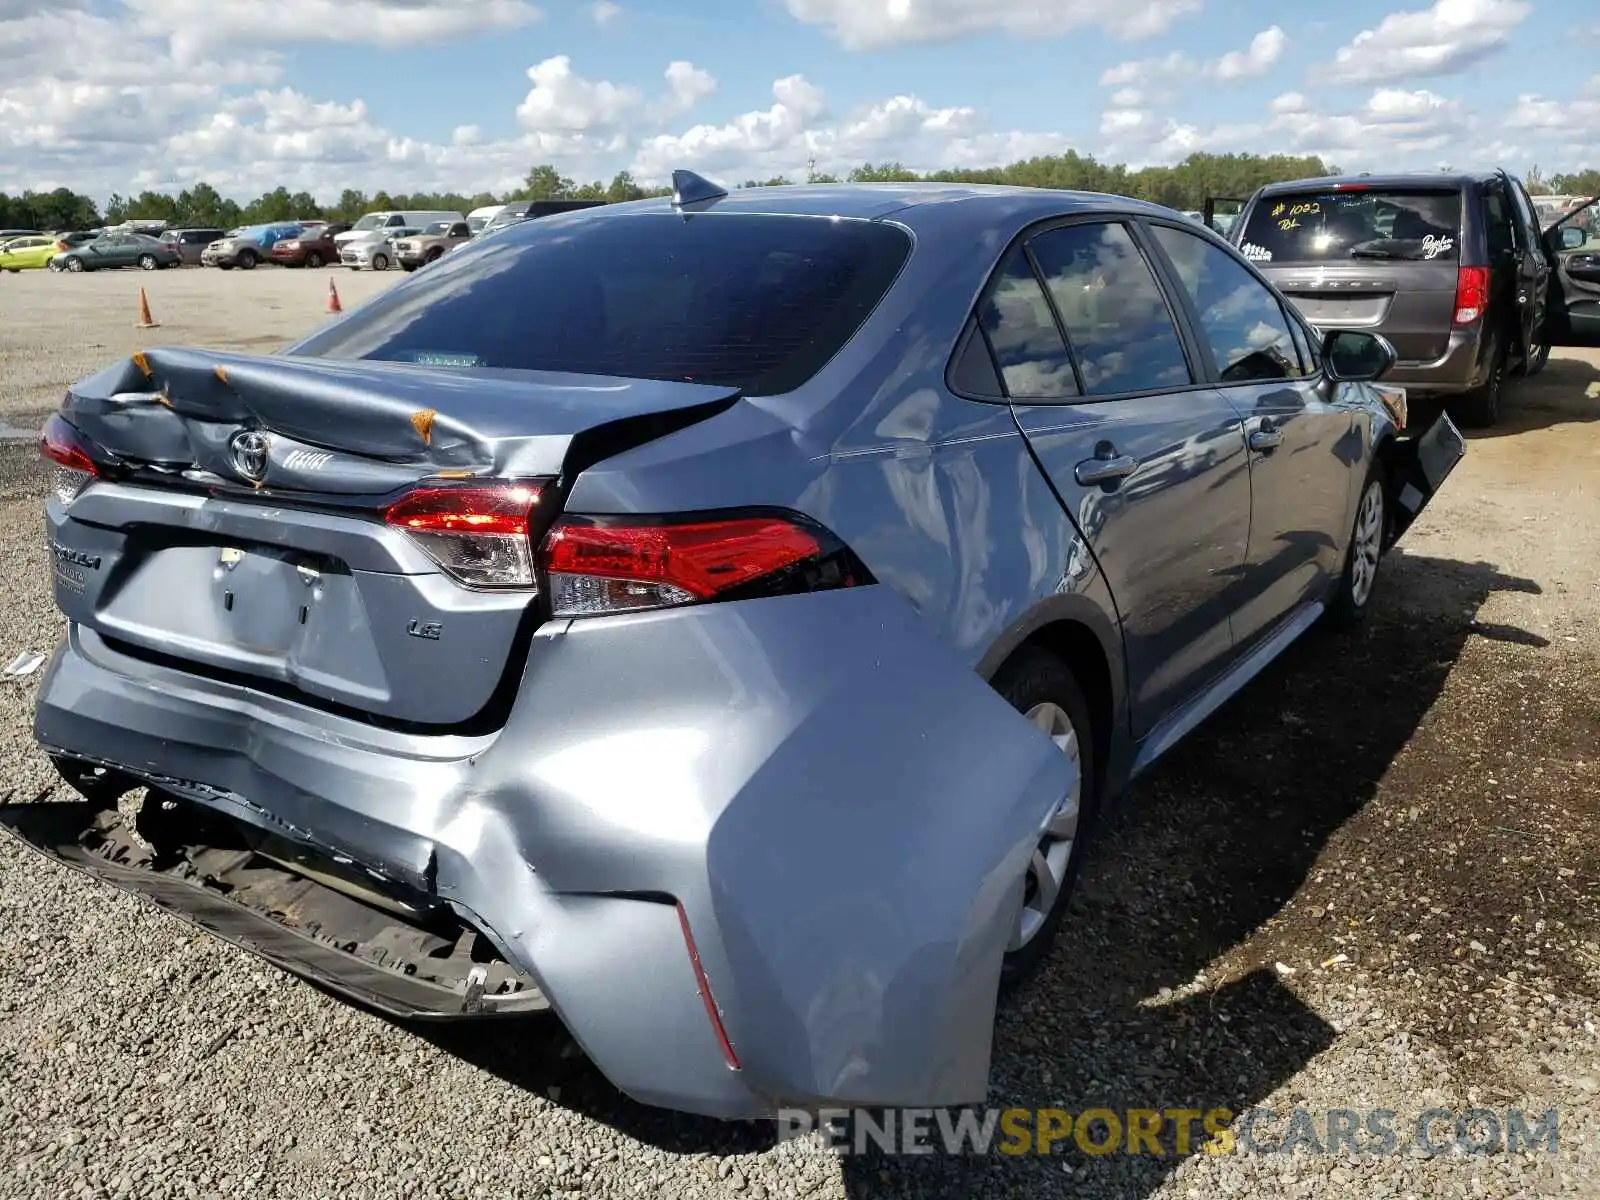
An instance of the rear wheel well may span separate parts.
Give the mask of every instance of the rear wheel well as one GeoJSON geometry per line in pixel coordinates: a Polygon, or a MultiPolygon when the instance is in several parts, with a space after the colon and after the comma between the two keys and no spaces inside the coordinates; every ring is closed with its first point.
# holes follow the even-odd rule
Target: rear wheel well
{"type": "MultiPolygon", "coordinates": [[[[1113,697],[1109,663],[1099,640],[1089,627],[1076,621],[1054,621],[1033,632],[1010,653],[1000,670],[1019,656],[1030,651],[1043,651],[1057,658],[1071,670],[1089,706],[1093,732],[1097,782],[1103,785],[1108,761],[1113,723],[1113,697]]],[[[1103,795],[1103,787],[1095,789],[1103,795]]]]}

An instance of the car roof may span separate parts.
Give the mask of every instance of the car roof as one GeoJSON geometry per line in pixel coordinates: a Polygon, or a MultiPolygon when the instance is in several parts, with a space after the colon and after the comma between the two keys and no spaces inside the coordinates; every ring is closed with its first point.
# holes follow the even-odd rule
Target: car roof
{"type": "Polygon", "coordinates": [[[1283,192],[1343,187],[1392,190],[1461,188],[1483,184],[1497,178],[1495,171],[1465,172],[1420,172],[1365,174],[1302,178],[1298,180],[1278,182],[1266,185],[1261,192],[1269,195],[1283,192]]]}
{"type": "MultiPolygon", "coordinates": [[[[1110,194],[999,185],[952,183],[886,183],[790,185],[736,189],[708,204],[690,206],[690,211],[825,216],[866,219],[896,218],[910,224],[919,223],[919,217],[958,210],[965,218],[981,220],[987,212],[1024,222],[1080,212],[1173,215],[1173,211],[1154,204],[1110,194]]],[[[676,212],[669,198],[655,198],[607,206],[610,210],[638,212],[676,212]]]]}

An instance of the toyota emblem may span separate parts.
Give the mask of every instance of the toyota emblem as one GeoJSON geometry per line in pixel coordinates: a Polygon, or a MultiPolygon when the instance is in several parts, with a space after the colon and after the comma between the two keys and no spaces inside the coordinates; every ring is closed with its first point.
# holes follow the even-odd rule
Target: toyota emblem
{"type": "Polygon", "coordinates": [[[235,434],[229,444],[235,468],[242,477],[252,483],[259,483],[265,478],[269,461],[270,440],[266,434],[256,430],[247,430],[235,434]]]}

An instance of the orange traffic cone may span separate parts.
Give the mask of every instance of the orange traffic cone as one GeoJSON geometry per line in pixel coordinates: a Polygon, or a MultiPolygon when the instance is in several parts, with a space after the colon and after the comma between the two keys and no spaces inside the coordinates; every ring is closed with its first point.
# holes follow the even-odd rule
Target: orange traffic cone
{"type": "Polygon", "coordinates": [[[136,327],[142,329],[152,329],[161,327],[153,320],[145,290],[142,286],[139,290],[139,319],[136,327]]]}
{"type": "Polygon", "coordinates": [[[333,279],[329,277],[329,293],[326,308],[327,313],[343,313],[342,305],[333,279]]]}

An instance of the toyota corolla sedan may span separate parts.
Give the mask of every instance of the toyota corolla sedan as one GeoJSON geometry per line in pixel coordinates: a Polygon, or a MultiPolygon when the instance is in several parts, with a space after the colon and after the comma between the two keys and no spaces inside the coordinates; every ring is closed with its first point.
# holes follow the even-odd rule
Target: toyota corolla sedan
{"type": "Polygon", "coordinates": [[[1313,625],[1351,626],[1371,609],[1382,559],[1465,452],[1449,419],[1411,429],[1402,393],[1377,387],[1394,350],[1368,332],[1314,334],[1238,252],[1176,211],[1102,195],[936,184],[748,189],[734,194],[680,172],[675,197],[548,216],[467,245],[276,356],[151,349],[75,384],[43,432],[55,598],[68,624],[40,687],[35,734],[82,801],[0,807],[0,823],[31,846],[360,1002],[402,1018],[457,1021],[553,1013],[619,1089],[644,1102],[723,1117],[767,1116],[783,1105],[960,1105],[984,1097],[997,999],[1048,953],[1094,824],[1124,788],[1313,625]]]}

